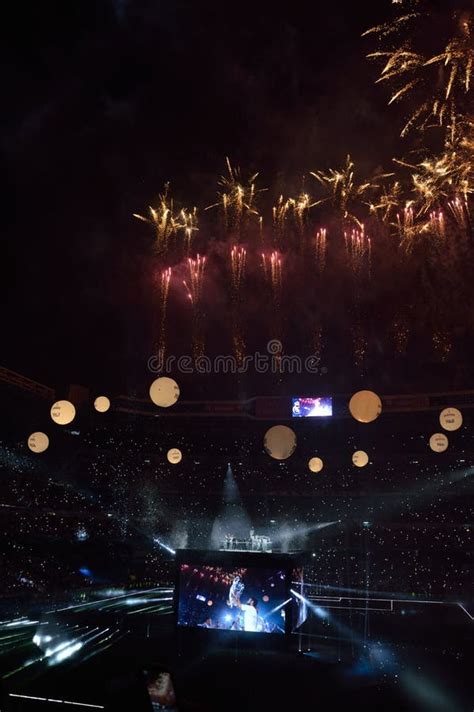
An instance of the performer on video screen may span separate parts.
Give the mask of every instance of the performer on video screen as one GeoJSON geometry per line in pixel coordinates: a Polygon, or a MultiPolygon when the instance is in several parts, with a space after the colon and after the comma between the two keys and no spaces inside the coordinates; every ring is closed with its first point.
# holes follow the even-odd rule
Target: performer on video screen
{"type": "Polygon", "coordinates": [[[257,605],[255,599],[249,598],[246,604],[242,604],[239,599],[237,604],[239,608],[243,611],[244,617],[244,631],[249,632],[256,632],[258,629],[258,618],[257,605]]]}
{"type": "Polygon", "coordinates": [[[210,617],[206,619],[204,623],[202,623],[198,624],[199,627],[208,628],[213,628],[212,620],[210,617]]]}
{"type": "Polygon", "coordinates": [[[240,576],[236,575],[230,587],[228,600],[227,605],[231,607],[239,606],[240,601],[240,597],[245,587],[241,580],[240,576]]]}

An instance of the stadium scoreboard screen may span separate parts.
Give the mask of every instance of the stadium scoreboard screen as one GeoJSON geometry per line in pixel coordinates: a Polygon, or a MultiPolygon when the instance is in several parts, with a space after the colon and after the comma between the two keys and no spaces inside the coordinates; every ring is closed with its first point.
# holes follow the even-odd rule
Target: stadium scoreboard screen
{"type": "Polygon", "coordinates": [[[292,417],[299,417],[303,418],[310,417],[329,417],[333,415],[333,406],[331,397],[294,397],[292,400],[292,417]]]}

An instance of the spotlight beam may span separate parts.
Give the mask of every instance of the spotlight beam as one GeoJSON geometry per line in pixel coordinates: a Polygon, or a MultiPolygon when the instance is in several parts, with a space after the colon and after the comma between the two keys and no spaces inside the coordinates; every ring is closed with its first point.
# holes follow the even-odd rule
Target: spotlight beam
{"type": "Polygon", "coordinates": [[[153,539],[154,543],[158,544],[159,546],[170,553],[174,556],[176,554],[176,550],[173,549],[169,546],[157,538],[155,536],[153,539]]]}
{"type": "Polygon", "coordinates": [[[290,602],[292,601],[291,597],[285,601],[274,608],[264,616],[262,617],[265,619],[277,611],[282,608],[290,602]]]}
{"type": "Polygon", "coordinates": [[[388,612],[392,613],[395,612],[394,604],[429,604],[434,605],[457,606],[464,612],[471,621],[474,621],[474,616],[465,607],[462,603],[451,601],[441,601],[422,599],[396,598],[397,597],[387,598],[363,597],[358,598],[341,596],[337,597],[310,595],[306,598],[297,593],[294,589],[291,589],[291,593],[306,603],[314,610],[314,602],[320,602],[318,608],[323,609],[369,610],[374,611],[388,612]],[[380,602],[389,603],[391,607],[373,608],[367,608],[367,604],[380,602]],[[352,605],[356,603],[364,604],[359,606],[352,605]],[[313,601],[313,606],[310,605],[313,601]]]}
{"type": "Polygon", "coordinates": [[[103,599],[82,604],[79,604],[58,609],[53,609],[45,612],[48,613],[53,613],[76,609],[80,609],[88,607],[99,606],[104,603],[109,601],[129,598],[132,596],[139,596],[158,591],[167,592],[173,589],[166,589],[162,587],[155,587],[144,591],[131,591],[127,593],[103,599]]]}

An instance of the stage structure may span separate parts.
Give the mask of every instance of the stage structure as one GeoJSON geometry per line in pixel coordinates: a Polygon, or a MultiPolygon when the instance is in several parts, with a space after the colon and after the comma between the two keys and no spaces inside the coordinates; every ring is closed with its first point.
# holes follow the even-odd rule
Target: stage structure
{"type": "Polygon", "coordinates": [[[238,539],[231,534],[227,534],[222,541],[219,550],[224,551],[249,552],[272,553],[273,550],[272,541],[270,537],[266,535],[256,535],[254,530],[251,528],[248,539],[238,539]]]}

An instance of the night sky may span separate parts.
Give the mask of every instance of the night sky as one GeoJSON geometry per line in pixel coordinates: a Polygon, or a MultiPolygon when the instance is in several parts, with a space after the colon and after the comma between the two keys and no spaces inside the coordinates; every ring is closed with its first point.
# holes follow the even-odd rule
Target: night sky
{"type": "Polygon", "coordinates": [[[8,294],[3,310],[3,364],[51,386],[72,382],[129,392],[146,378],[146,358],[150,351],[150,301],[145,276],[150,235],[131,215],[152,204],[168,179],[178,204],[206,206],[215,200],[218,176],[224,172],[226,155],[247,173],[260,171],[262,186],[285,184],[287,190],[300,190],[303,173],[340,164],[350,152],[363,175],[391,166],[391,158],[400,152],[399,109],[388,108],[385,88],[375,85],[376,69],[364,57],[371,48],[361,32],[386,18],[391,4],[376,2],[300,3],[277,12],[273,3],[240,3],[226,7],[214,2],[174,2],[150,0],[16,3],[6,28],[2,139],[6,160],[6,200],[4,223],[8,294]]]}

